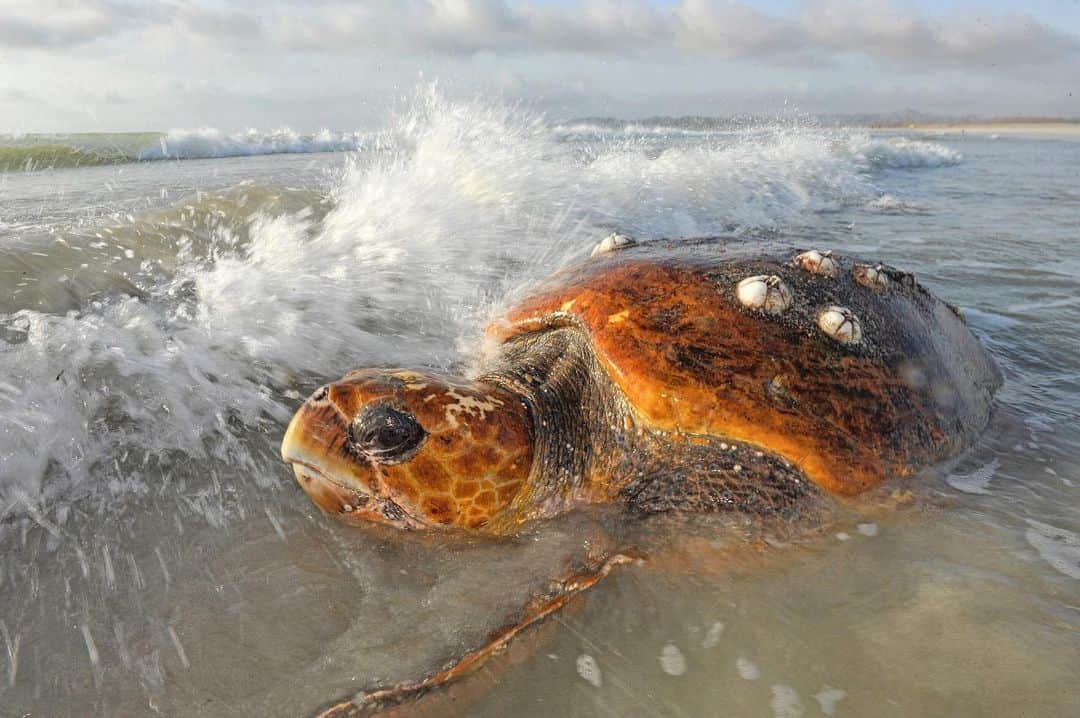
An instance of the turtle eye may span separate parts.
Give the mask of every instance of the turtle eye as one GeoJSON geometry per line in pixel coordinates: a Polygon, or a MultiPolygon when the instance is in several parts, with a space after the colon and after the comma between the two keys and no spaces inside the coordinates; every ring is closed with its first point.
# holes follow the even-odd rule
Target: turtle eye
{"type": "Polygon", "coordinates": [[[378,403],[364,408],[349,427],[349,439],[352,447],[372,459],[384,464],[400,463],[411,458],[428,434],[410,413],[399,410],[386,403],[378,403]]]}

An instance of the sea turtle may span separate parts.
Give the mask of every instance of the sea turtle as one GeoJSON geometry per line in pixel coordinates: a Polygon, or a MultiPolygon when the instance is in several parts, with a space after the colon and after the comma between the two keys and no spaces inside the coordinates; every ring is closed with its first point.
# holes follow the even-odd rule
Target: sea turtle
{"type": "MultiPolygon", "coordinates": [[[[620,503],[633,513],[737,511],[785,517],[808,501],[855,496],[892,477],[912,474],[967,447],[986,425],[1001,376],[957,309],[935,298],[906,272],[817,250],[766,252],[750,243],[712,239],[638,243],[620,234],[601,243],[590,259],[555,274],[489,327],[482,369],[472,380],[397,368],[361,369],[317,390],[298,411],[285,434],[281,451],[304,489],[318,506],[351,522],[373,521],[413,531],[452,528],[494,534],[512,533],[525,523],[590,503],[620,503]]],[[[450,671],[403,687],[409,691],[448,679],[603,575],[621,559],[614,555],[541,598],[515,623],[450,671]]]]}

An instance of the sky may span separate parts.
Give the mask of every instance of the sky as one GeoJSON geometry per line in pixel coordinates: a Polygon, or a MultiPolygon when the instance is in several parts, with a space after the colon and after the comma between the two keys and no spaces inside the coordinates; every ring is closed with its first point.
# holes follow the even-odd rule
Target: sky
{"type": "Polygon", "coordinates": [[[892,113],[912,109],[936,115],[1080,117],[1080,0],[1001,1],[819,0],[247,0],[0,0],[0,132],[138,131],[214,127],[228,131],[288,126],[299,131],[373,129],[421,86],[435,83],[449,96],[493,96],[517,102],[558,119],[587,116],[720,115],[800,111],[815,114],[892,113]]]}

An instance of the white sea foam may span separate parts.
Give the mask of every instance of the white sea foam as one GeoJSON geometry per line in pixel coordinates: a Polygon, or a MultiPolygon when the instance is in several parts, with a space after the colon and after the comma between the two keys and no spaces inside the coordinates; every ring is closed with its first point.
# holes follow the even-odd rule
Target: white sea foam
{"type": "Polygon", "coordinates": [[[644,136],[667,137],[677,136],[698,137],[726,133],[738,128],[735,124],[731,127],[688,127],[675,124],[650,124],[634,122],[618,123],[607,123],[582,121],[553,124],[552,131],[560,135],[569,136],[644,136]]]}
{"type": "Polygon", "coordinates": [[[950,473],[946,478],[947,483],[954,488],[965,493],[985,495],[991,493],[988,488],[991,481],[1000,466],[1000,459],[994,458],[988,463],[965,474],[950,473]]]}
{"type": "Polygon", "coordinates": [[[229,416],[251,423],[262,414],[283,418],[287,415],[259,384],[259,370],[240,364],[240,358],[217,352],[199,328],[173,325],[144,303],[131,297],[92,305],[87,313],[58,316],[28,311],[18,312],[6,326],[10,343],[0,342],[0,362],[12,391],[0,392],[0,453],[4,494],[9,501],[21,496],[26,501],[37,499],[43,478],[51,471],[68,480],[54,487],[57,493],[76,485],[89,485],[91,476],[106,480],[115,492],[140,491],[146,488],[136,475],[119,476],[108,457],[124,455],[131,447],[157,456],[177,452],[198,458],[206,457],[205,435],[229,437],[229,416]],[[232,375],[241,380],[221,382],[219,377],[232,375]]]}
{"type": "Polygon", "coordinates": [[[868,202],[866,206],[871,209],[876,210],[884,214],[919,214],[927,212],[925,208],[915,203],[901,199],[889,194],[884,194],[868,202]]]}
{"type": "Polygon", "coordinates": [[[325,129],[310,135],[304,135],[287,128],[266,132],[254,129],[234,134],[226,134],[214,127],[194,130],[172,130],[160,138],[158,144],[140,149],[135,156],[139,160],[172,159],[198,159],[275,154],[333,152],[358,150],[364,145],[365,135],[357,132],[335,132],[325,129]]]}

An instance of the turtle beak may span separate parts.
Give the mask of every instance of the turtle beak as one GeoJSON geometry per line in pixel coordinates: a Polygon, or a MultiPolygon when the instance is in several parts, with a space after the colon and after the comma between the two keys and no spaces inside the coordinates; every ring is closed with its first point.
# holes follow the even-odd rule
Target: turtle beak
{"type": "Polygon", "coordinates": [[[344,443],[347,439],[347,425],[335,406],[326,399],[326,391],[320,389],[296,412],[285,433],[281,447],[282,459],[292,467],[298,481],[314,502],[328,512],[346,514],[370,500],[370,496],[332,480],[330,476],[351,475],[355,470],[356,459],[348,453],[344,443]]]}
{"type": "Polygon", "coordinates": [[[312,465],[316,468],[332,450],[335,444],[339,442],[343,444],[347,436],[347,424],[337,409],[327,398],[329,393],[323,388],[317,391],[301,407],[292,418],[283,438],[281,446],[282,459],[289,464],[312,465]]]}
{"type": "Polygon", "coordinates": [[[422,528],[423,524],[411,517],[393,500],[380,494],[378,473],[371,463],[348,448],[348,422],[339,407],[331,401],[325,389],[320,389],[296,412],[283,437],[281,448],[282,459],[291,466],[298,482],[313,502],[325,511],[355,524],[374,522],[392,525],[404,529],[422,528]]]}
{"type": "Polygon", "coordinates": [[[347,488],[331,480],[309,465],[293,462],[292,467],[298,482],[314,503],[327,512],[347,516],[356,511],[366,508],[371,501],[371,496],[347,488]]]}

